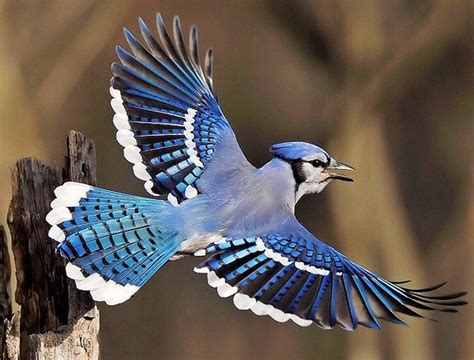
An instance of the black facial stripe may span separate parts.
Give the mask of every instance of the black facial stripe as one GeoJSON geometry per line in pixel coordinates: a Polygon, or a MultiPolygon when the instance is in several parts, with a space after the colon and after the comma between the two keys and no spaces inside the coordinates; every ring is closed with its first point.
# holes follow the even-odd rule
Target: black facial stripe
{"type": "Polygon", "coordinates": [[[306,178],[304,173],[303,170],[303,162],[294,161],[290,162],[289,162],[291,166],[296,185],[296,191],[301,183],[305,182],[306,178]]]}

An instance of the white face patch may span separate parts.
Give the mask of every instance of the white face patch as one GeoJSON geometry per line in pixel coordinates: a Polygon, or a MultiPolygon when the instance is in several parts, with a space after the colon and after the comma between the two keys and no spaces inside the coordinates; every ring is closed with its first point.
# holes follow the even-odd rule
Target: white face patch
{"type": "Polygon", "coordinates": [[[329,176],[329,174],[323,172],[324,168],[322,167],[316,167],[311,164],[312,163],[305,162],[301,165],[302,173],[303,173],[306,180],[305,182],[313,183],[314,182],[318,182],[322,180],[323,180],[329,176]]]}
{"type": "Polygon", "coordinates": [[[296,201],[298,201],[303,195],[307,194],[316,193],[320,193],[326,186],[331,180],[328,180],[328,177],[331,177],[329,173],[325,172],[323,167],[314,167],[311,163],[303,162],[301,168],[301,172],[305,179],[306,180],[299,185],[296,195],[296,201]]]}

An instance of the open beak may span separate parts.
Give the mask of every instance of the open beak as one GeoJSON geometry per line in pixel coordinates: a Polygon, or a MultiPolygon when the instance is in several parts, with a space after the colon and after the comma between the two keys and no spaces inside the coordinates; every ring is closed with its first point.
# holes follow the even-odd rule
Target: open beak
{"type": "Polygon", "coordinates": [[[351,182],[355,181],[351,178],[344,175],[338,174],[337,172],[333,172],[330,170],[341,170],[354,171],[355,169],[351,166],[347,164],[343,163],[331,158],[329,165],[326,169],[326,170],[330,175],[330,179],[340,180],[343,181],[351,182]]]}

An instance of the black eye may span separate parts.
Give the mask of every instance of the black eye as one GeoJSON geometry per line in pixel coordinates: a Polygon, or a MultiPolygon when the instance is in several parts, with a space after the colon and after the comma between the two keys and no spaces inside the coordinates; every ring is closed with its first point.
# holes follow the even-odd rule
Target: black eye
{"type": "Polygon", "coordinates": [[[321,167],[323,166],[323,162],[319,160],[316,159],[316,160],[311,161],[310,163],[315,167],[321,167]]]}

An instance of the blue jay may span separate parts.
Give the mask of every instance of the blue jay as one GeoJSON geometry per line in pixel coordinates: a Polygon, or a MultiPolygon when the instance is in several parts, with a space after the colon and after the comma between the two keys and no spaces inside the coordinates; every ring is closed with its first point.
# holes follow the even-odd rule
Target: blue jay
{"type": "Polygon", "coordinates": [[[259,169],[252,166],[244,156],[229,123],[223,114],[213,87],[213,51],[208,49],[202,65],[199,54],[197,28],[191,27],[188,49],[185,44],[179,18],[174,18],[172,34],[167,31],[161,15],[156,15],[159,42],[143,20],[138,19],[143,42],[125,28],[124,34],[130,50],[117,46],[116,50],[120,63],[113,63],[110,92],[118,143],[122,146],[125,158],[133,164],[133,171],[150,194],[161,198],[139,197],[78,183],[68,182],[57,188],[46,220],[51,226],[49,236],[56,241],[59,254],[67,259],[66,272],[81,290],[89,291],[93,299],[112,305],[122,303],[131,297],[166,263],[184,256],[206,256],[204,262],[195,268],[195,272],[206,274],[208,283],[222,297],[233,297],[233,302],[238,309],[251,311],[258,315],[267,315],[279,322],[292,321],[304,327],[314,323],[328,330],[336,325],[352,331],[359,325],[379,329],[381,319],[404,325],[396,313],[422,317],[414,309],[454,312],[453,307],[464,304],[459,298],[465,294],[436,295],[428,294],[445,284],[423,289],[408,289],[400,282],[389,281],[356,263],[315,237],[299,223],[294,214],[295,205],[303,195],[321,192],[332,180],[353,181],[339,172],[355,169],[336,160],[320,147],[304,142],[286,142],[271,146],[272,160],[259,169]]]}

